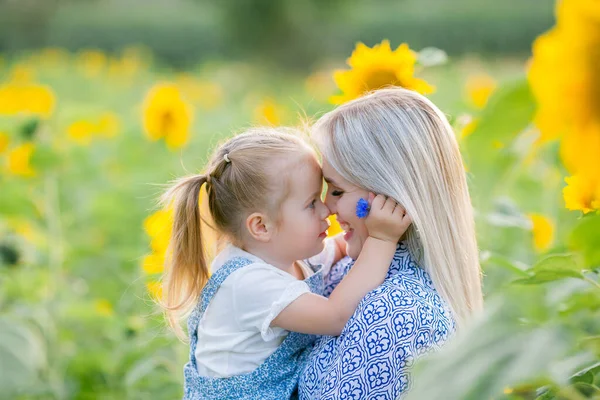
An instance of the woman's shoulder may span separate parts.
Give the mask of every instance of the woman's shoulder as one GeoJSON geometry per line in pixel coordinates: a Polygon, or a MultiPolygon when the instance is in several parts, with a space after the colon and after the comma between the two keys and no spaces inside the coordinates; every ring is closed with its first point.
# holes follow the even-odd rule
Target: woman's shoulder
{"type": "Polygon", "coordinates": [[[432,286],[428,286],[424,280],[407,275],[398,274],[390,278],[377,288],[366,295],[361,302],[347,328],[350,328],[353,324],[364,329],[371,330],[376,327],[384,329],[392,328],[398,338],[413,334],[417,331],[425,331],[444,338],[454,330],[454,321],[449,308],[432,286]]]}

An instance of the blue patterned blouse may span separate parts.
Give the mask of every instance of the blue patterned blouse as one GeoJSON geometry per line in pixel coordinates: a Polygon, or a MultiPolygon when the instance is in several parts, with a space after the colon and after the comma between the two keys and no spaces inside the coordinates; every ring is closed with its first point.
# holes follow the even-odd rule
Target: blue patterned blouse
{"type": "MultiPolygon", "coordinates": [[[[409,369],[417,357],[442,345],[455,330],[455,323],[448,306],[437,293],[428,274],[413,261],[405,243],[400,242],[384,283],[364,297],[339,337],[324,336],[319,339],[300,378],[299,393],[301,399],[384,399],[395,400],[410,387],[409,369]]],[[[335,264],[326,281],[325,295],[329,295],[333,289],[352,267],[353,262],[347,259],[335,264]]]]}

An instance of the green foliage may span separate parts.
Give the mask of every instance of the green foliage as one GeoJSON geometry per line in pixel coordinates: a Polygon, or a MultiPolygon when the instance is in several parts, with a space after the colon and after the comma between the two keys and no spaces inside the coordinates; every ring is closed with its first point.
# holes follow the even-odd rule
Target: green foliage
{"type": "Polygon", "coordinates": [[[69,49],[96,48],[112,52],[131,45],[145,45],[163,62],[176,67],[185,67],[204,60],[216,58],[250,59],[280,67],[305,69],[325,58],[344,58],[359,40],[372,45],[386,38],[394,45],[406,42],[416,49],[431,46],[442,48],[452,55],[475,53],[490,55],[497,54],[528,54],[533,39],[553,24],[553,2],[546,0],[531,2],[508,0],[502,2],[463,0],[448,2],[436,0],[407,0],[400,2],[389,0],[362,2],[354,0],[316,1],[266,0],[210,2],[206,1],[141,2],[128,0],[116,2],[105,1],[87,2],[54,2],[34,1],[31,7],[18,7],[0,3],[0,51],[56,46],[69,49]]]}

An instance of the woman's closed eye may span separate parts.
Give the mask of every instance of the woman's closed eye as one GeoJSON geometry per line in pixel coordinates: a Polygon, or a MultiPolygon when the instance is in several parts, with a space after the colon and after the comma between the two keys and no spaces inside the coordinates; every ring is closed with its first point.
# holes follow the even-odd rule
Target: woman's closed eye
{"type": "Polygon", "coordinates": [[[332,196],[336,196],[336,197],[340,196],[345,192],[338,190],[332,190],[331,194],[332,196]]]}

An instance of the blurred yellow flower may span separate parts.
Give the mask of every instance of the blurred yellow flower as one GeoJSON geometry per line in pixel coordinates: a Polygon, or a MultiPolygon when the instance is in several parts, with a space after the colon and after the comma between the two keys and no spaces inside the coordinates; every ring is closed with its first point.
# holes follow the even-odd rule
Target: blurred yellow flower
{"type": "Polygon", "coordinates": [[[0,154],[4,153],[4,152],[7,148],[10,141],[8,134],[5,132],[0,131],[0,154]]]}
{"type": "Polygon", "coordinates": [[[458,122],[459,122],[458,130],[459,128],[459,139],[463,139],[467,137],[473,133],[476,129],[479,123],[479,120],[469,115],[462,117],[458,122]]]}
{"type": "Polygon", "coordinates": [[[46,247],[47,243],[47,236],[44,232],[34,225],[29,221],[23,218],[15,217],[7,220],[9,224],[16,233],[31,243],[34,244],[39,248],[46,247]]]}
{"type": "Polygon", "coordinates": [[[107,138],[111,138],[116,136],[120,132],[121,128],[121,123],[119,117],[115,114],[111,112],[106,112],[101,115],[97,124],[97,131],[98,135],[107,138]]]}
{"type": "MultiPolygon", "coordinates": [[[[588,124],[600,122],[600,82],[598,78],[598,65],[600,65],[600,2],[593,0],[571,0],[567,1],[558,1],[556,9],[557,25],[536,39],[532,47],[533,57],[528,74],[530,85],[538,106],[534,122],[540,131],[542,141],[552,140],[586,128],[588,124]]],[[[600,153],[599,147],[595,154],[600,153]]]]}
{"type": "Polygon", "coordinates": [[[117,115],[110,112],[106,112],[101,115],[98,120],[94,121],[86,120],[78,120],[71,124],[67,129],[67,134],[72,140],[81,145],[89,145],[94,137],[99,137],[110,138],[116,136],[120,129],[120,121],[117,115]]]}
{"type": "Polygon", "coordinates": [[[280,125],[284,115],[286,113],[286,109],[282,106],[278,104],[271,99],[268,98],[263,100],[260,104],[258,104],[254,110],[254,121],[259,124],[276,126],[280,125]]]}
{"type": "Polygon", "coordinates": [[[168,210],[161,210],[157,211],[146,218],[143,223],[145,231],[151,237],[151,246],[154,252],[158,253],[164,256],[168,246],[172,230],[173,220],[173,213],[172,208],[168,210]]]}
{"type": "Polygon", "coordinates": [[[69,62],[70,55],[66,50],[59,48],[45,48],[38,53],[38,59],[41,65],[48,67],[54,67],[62,65],[66,66],[69,62]]]}
{"type": "Polygon", "coordinates": [[[22,113],[37,115],[44,118],[49,118],[54,110],[56,100],[54,94],[50,88],[46,86],[30,83],[21,83],[10,82],[0,86],[0,114],[13,115],[22,113]]]}
{"type": "Polygon", "coordinates": [[[177,78],[176,82],[184,97],[201,108],[207,110],[215,109],[221,105],[223,101],[223,89],[219,84],[205,80],[196,79],[191,74],[180,74],[177,78]]]}
{"type": "Polygon", "coordinates": [[[470,76],[467,80],[465,89],[468,97],[475,107],[481,109],[485,107],[491,95],[497,87],[497,83],[491,76],[484,74],[470,76]]]}
{"type": "Polygon", "coordinates": [[[11,83],[22,84],[27,84],[33,82],[35,79],[35,72],[32,66],[24,63],[20,63],[13,66],[10,72],[10,76],[9,80],[11,83]]]}
{"type": "Polygon", "coordinates": [[[543,215],[533,213],[529,214],[529,218],[532,224],[532,233],[533,237],[534,247],[536,251],[541,252],[546,250],[552,245],[554,238],[554,223],[547,217],[543,215]]]}
{"type": "Polygon", "coordinates": [[[334,73],[334,79],[342,94],[337,96],[331,96],[330,101],[334,104],[341,104],[361,96],[367,92],[387,86],[399,86],[425,94],[433,92],[435,88],[423,80],[414,77],[414,72],[417,55],[406,43],[401,44],[396,50],[392,51],[388,40],[385,40],[371,49],[362,43],[358,43],[347,63],[352,68],[348,70],[339,70],[334,73]]]}
{"type": "Polygon", "coordinates": [[[162,284],[161,282],[151,281],[153,282],[148,282],[146,285],[148,291],[153,299],[157,300],[161,300],[162,298],[163,291],[162,284]]]}
{"type": "Polygon", "coordinates": [[[164,272],[164,267],[165,259],[164,254],[159,254],[155,252],[144,257],[142,264],[143,271],[147,274],[158,274],[164,272]]]}
{"type": "Polygon", "coordinates": [[[27,142],[10,150],[7,155],[7,168],[9,173],[20,176],[27,177],[32,177],[36,175],[35,170],[31,167],[30,162],[31,157],[33,154],[35,149],[33,143],[27,142]]]}
{"type": "Polygon", "coordinates": [[[94,306],[96,311],[99,315],[109,317],[115,314],[112,306],[110,302],[106,299],[99,299],[95,301],[94,306]]]}
{"type": "Polygon", "coordinates": [[[80,120],[82,121],[77,121],[70,125],[67,130],[67,133],[70,138],[79,144],[84,145],[89,145],[96,130],[96,126],[91,122],[84,120],[80,120]]]}
{"type": "Polygon", "coordinates": [[[592,211],[600,209],[600,180],[599,178],[587,175],[575,175],[564,179],[567,185],[563,190],[563,195],[566,208],[573,211],[581,211],[586,214],[592,211]]]}
{"type": "Polygon", "coordinates": [[[182,98],[181,93],[176,85],[170,84],[156,84],[148,93],[145,99],[143,107],[144,112],[143,121],[145,132],[149,139],[155,141],[164,138],[168,147],[172,149],[182,147],[187,143],[192,119],[192,109],[182,98]]]}
{"type": "Polygon", "coordinates": [[[81,51],[77,56],[77,62],[80,68],[85,75],[89,77],[94,77],[98,76],[103,72],[106,67],[107,63],[107,57],[105,53],[99,50],[90,49],[81,51]]]}

